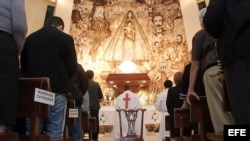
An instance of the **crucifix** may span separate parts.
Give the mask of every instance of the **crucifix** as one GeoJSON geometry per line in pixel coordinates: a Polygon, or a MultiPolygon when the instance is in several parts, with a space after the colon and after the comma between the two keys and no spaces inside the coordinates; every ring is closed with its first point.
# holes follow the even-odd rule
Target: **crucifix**
{"type": "Polygon", "coordinates": [[[125,102],[125,109],[128,109],[128,102],[132,99],[128,97],[128,93],[126,93],[126,95],[123,99],[125,102]]]}

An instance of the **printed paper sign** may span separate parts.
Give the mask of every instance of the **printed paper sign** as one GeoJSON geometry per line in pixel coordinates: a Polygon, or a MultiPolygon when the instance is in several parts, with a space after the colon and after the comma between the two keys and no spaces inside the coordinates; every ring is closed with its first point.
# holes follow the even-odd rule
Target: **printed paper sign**
{"type": "Polygon", "coordinates": [[[78,116],[78,109],[69,108],[69,118],[77,118],[78,116]]]}
{"type": "Polygon", "coordinates": [[[42,89],[36,88],[35,89],[35,94],[34,101],[50,105],[54,106],[55,100],[55,93],[50,92],[42,89]]]}

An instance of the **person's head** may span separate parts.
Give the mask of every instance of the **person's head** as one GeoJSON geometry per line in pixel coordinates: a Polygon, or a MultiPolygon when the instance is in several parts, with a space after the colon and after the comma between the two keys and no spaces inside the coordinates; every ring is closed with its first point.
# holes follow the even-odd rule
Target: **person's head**
{"type": "Polygon", "coordinates": [[[132,25],[132,21],[128,20],[130,21],[127,21],[127,26],[131,27],[132,25]]]}
{"type": "Polygon", "coordinates": [[[203,17],[205,16],[207,9],[208,8],[202,8],[199,12],[199,20],[202,27],[203,27],[203,17]]]}
{"type": "Polygon", "coordinates": [[[72,9],[72,14],[71,18],[73,23],[77,23],[78,21],[82,20],[82,18],[79,10],[75,9],[73,11],[72,9]]]}
{"type": "Polygon", "coordinates": [[[62,18],[55,16],[51,16],[53,17],[49,17],[46,22],[45,25],[46,26],[52,26],[57,28],[58,30],[63,31],[64,27],[64,20],[63,22],[62,18]]]}
{"type": "Polygon", "coordinates": [[[170,80],[165,80],[164,83],[164,87],[167,88],[171,88],[173,86],[173,82],[170,80]]]}
{"type": "Polygon", "coordinates": [[[183,36],[179,34],[176,36],[176,42],[177,44],[181,44],[183,40],[183,36]]]}
{"type": "Polygon", "coordinates": [[[177,17],[180,11],[180,7],[179,4],[175,3],[171,4],[167,7],[166,13],[166,16],[173,19],[177,17]]]}
{"type": "Polygon", "coordinates": [[[88,78],[89,79],[93,79],[94,75],[94,72],[92,70],[88,70],[87,69],[86,74],[88,78]]]}
{"type": "Polygon", "coordinates": [[[158,48],[160,47],[160,42],[159,41],[155,41],[154,44],[155,47],[158,48]]]}
{"type": "Polygon", "coordinates": [[[133,16],[133,14],[131,10],[129,10],[127,14],[128,19],[129,18],[132,18],[133,16]]]}
{"type": "Polygon", "coordinates": [[[123,87],[124,91],[129,90],[130,90],[130,85],[126,83],[123,87]]]}
{"type": "Polygon", "coordinates": [[[155,26],[157,27],[161,27],[163,24],[164,18],[162,14],[160,13],[155,14],[152,18],[152,21],[155,26]]]}
{"type": "Polygon", "coordinates": [[[177,85],[180,85],[182,82],[182,77],[183,73],[180,71],[179,71],[174,74],[174,78],[172,79],[174,79],[174,83],[177,85]]]}
{"type": "Polygon", "coordinates": [[[148,7],[148,12],[149,16],[151,14],[153,14],[153,9],[154,11],[153,7],[148,7]]]}

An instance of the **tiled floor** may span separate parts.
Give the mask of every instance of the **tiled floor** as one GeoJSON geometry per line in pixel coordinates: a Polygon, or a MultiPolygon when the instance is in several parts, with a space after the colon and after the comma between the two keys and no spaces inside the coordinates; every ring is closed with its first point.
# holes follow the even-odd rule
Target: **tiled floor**
{"type": "MultiPolygon", "coordinates": [[[[113,141],[113,138],[112,133],[106,133],[104,134],[100,134],[99,137],[99,141],[113,141]]],[[[158,133],[152,132],[148,132],[146,133],[147,135],[147,141],[157,141],[158,139],[158,133]]]]}

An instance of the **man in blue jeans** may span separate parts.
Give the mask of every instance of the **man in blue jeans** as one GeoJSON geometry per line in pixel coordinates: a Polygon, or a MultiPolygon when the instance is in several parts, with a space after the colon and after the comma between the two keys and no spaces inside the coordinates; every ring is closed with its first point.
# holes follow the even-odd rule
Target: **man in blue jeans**
{"type": "Polygon", "coordinates": [[[83,68],[80,64],[78,64],[77,69],[73,76],[72,75],[71,82],[70,80],[72,86],[70,96],[69,94],[68,98],[71,99],[75,100],[75,104],[77,109],[78,109],[78,116],[76,119],[76,123],[74,126],[70,126],[69,129],[69,135],[70,137],[75,139],[75,141],[82,141],[82,127],[81,116],[82,112],[83,96],[85,95],[88,88],[88,79],[85,72],[83,68]]]}
{"type": "MultiPolygon", "coordinates": [[[[63,32],[64,24],[63,20],[59,17],[54,16],[49,18],[46,22],[45,26],[37,31],[29,35],[26,39],[21,56],[21,69],[25,77],[49,77],[51,89],[54,94],[55,92],[55,102],[54,106],[50,106],[50,113],[49,117],[45,121],[45,131],[51,138],[51,140],[63,137],[63,133],[65,122],[65,117],[67,101],[67,94],[70,90],[70,79],[74,73],[77,67],[77,61],[73,38],[67,34],[63,32]]],[[[27,135],[29,132],[29,126],[27,126],[27,135]]]]}

